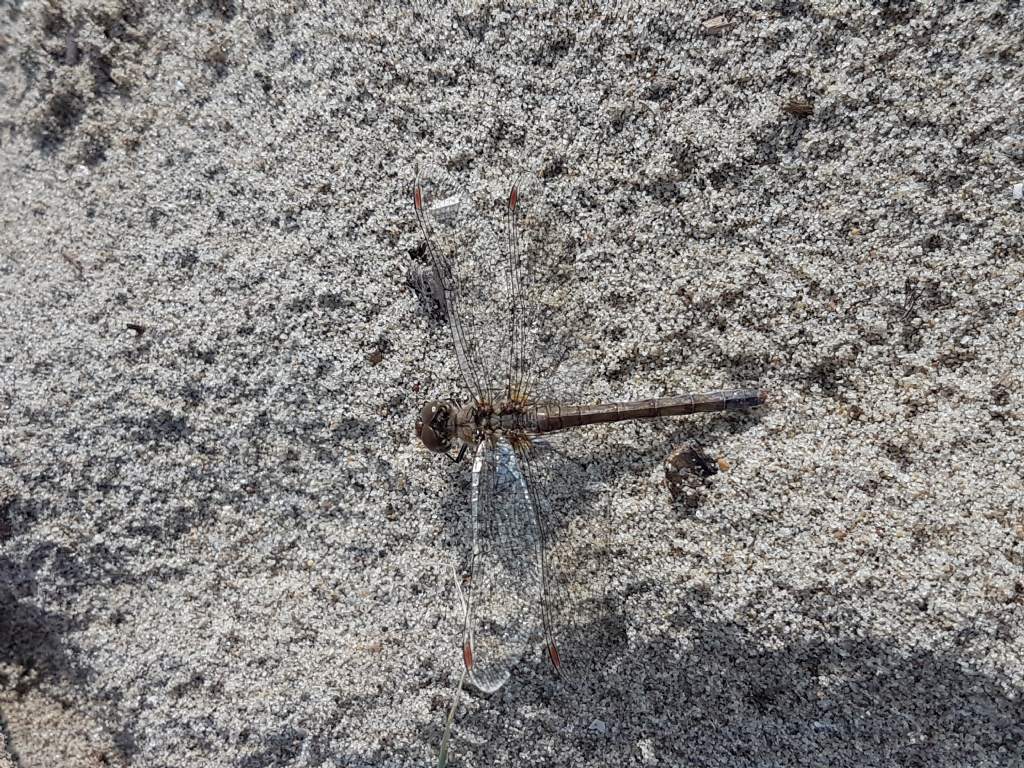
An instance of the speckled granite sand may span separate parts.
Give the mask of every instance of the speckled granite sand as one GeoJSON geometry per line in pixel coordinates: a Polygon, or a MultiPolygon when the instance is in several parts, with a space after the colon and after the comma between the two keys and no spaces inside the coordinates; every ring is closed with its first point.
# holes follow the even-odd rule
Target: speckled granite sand
{"type": "Polygon", "coordinates": [[[428,155],[461,169],[543,170],[547,195],[564,206],[565,328],[580,335],[592,396],[622,398],[759,383],[775,395],[759,415],[592,429],[587,505],[618,539],[610,607],[629,649],[612,660],[619,683],[602,696],[570,695],[538,657],[525,659],[497,696],[462,695],[454,731],[454,764],[594,766],[1024,766],[1024,294],[1024,205],[1010,191],[1024,176],[1024,12],[1019,3],[800,3],[559,11],[337,6],[207,0],[168,10],[157,4],[53,2],[9,5],[0,12],[0,703],[7,751],[19,766],[420,766],[432,764],[460,661],[445,581],[450,541],[466,524],[468,469],[427,454],[411,437],[419,402],[459,386],[449,337],[405,283],[419,241],[407,192],[413,160],[428,155]],[[727,463],[692,514],[673,505],[663,484],[664,456],[692,438],[727,463]],[[724,12],[735,24],[711,35],[703,22],[724,12]],[[813,115],[783,112],[790,99],[812,101],[813,115]]]}

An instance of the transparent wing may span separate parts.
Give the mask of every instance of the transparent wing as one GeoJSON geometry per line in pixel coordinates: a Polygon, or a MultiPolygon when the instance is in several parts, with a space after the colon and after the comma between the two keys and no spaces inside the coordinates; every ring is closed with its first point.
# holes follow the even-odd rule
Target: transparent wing
{"type": "Polygon", "coordinates": [[[601,487],[589,482],[583,465],[572,460],[563,450],[571,444],[573,438],[565,436],[553,441],[534,439],[518,458],[526,482],[542,543],[541,580],[541,599],[543,630],[548,657],[557,673],[571,684],[592,687],[610,675],[609,660],[624,658],[627,640],[621,616],[621,597],[613,594],[613,577],[622,554],[612,535],[605,510],[600,509],[601,487]]]}
{"type": "Polygon", "coordinates": [[[565,400],[571,392],[573,401],[586,377],[572,367],[572,355],[580,346],[567,317],[574,304],[571,293],[575,282],[573,255],[557,234],[567,232],[568,224],[559,210],[543,192],[542,184],[535,174],[521,174],[510,186],[505,201],[505,250],[508,272],[510,353],[508,360],[507,390],[510,399],[525,402],[565,400]]]}
{"type": "Polygon", "coordinates": [[[468,585],[464,590],[467,608],[463,647],[464,664],[473,683],[484,692],[494,692],[508,679],[511,667],[520,661],[532,638],[539,636],[540,574],[540,538],[527,481],[519,459],[508,442],[500,439],[492,446],[485,441],[479,444],[473,467],[471,498],[473,544],[468,585]]]}
{"type": "Polygon", "coordinates": [[[508,347],[508,328],[502,313],[507,312],[508,294],[500,259],[503,251],[499,227],[495,225],[492,202],[488,198],[486,186],[467,176],[459,178],[434,165],[417,166],[413,190],[414,207],[432,267],[443,291],[445,310],[464,382],[475,399],[482,402],[501,389],[507,368],[503,363],[508,347]]]}
{"type": "Polygon", "coordinates": [[[553,374],[574,346],[559,308],[566,299],[572,263],[551,233],[559,230],[561,218],[546,202],[536,174],[522,173],[513,184],[479,173],[453,173],[431,164],[418,165],[413,190],[414,206],[431,265],[443,293],[443,301],[463,380],[477,401],[511,398],[522,401],[553,389],[553,374]]]}

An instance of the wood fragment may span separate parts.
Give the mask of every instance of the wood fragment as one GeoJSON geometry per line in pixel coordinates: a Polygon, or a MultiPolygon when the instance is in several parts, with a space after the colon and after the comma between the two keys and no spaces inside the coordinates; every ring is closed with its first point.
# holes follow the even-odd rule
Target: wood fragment
{"type": "Polygon", "coordinates": [[[726,32],[736,26],[736,22],[727,18],[726,16],[721,15],[707,20],[703,22],[703,27],[706,34],[713,35],[720,35],[726,32]]]}
{"type": "Polygon", "coordinates": [[[805,117],[813,114],[814,110],[813,102],[800,98],[792,98],[785,101],[782,106],[782,111],[795,116],[805,117]]]}

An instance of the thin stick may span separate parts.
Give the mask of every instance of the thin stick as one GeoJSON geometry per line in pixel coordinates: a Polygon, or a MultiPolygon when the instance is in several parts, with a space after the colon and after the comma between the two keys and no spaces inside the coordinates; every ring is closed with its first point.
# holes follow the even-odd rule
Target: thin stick
{"type": "MultiPolygon", "coordinates": [[[[464,664],[459,681],[453,693],[452,703],[439,749],[437,768],[447,768],[451,731],[459,699],[459,693],[462,689],[467,670],[464,664]]],[[[462,609],[464,622],[468,622],[468,605],[464,596],[455,567],[451,565],[451,571],[462,609]]]]}
{"type": "Polygon", "coordinates": [[[458,694],[462,687],[466,674],[466,669],[464,665],[457,686],[453,694],[453,698],[442,740],[440,744],[438,762],[437,764],[438,768],[446,768],[447,764],[451,730],[458,703],[458,694]]]}

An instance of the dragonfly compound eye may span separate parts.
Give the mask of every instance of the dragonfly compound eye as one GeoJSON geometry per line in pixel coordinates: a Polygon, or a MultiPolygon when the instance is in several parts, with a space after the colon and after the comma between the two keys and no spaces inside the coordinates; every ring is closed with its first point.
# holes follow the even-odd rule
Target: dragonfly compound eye
{"type": "Polygon", "coordinates": [[[429,451],[443,453],[450,447],[447,432],[447,409],[440,403],[436,401],[431,401],[424,404],[417,419],[415,427],[416,433],[429,451]]]}

